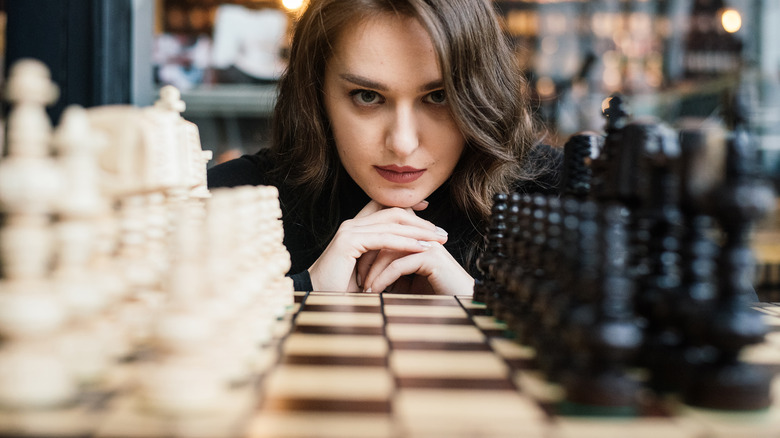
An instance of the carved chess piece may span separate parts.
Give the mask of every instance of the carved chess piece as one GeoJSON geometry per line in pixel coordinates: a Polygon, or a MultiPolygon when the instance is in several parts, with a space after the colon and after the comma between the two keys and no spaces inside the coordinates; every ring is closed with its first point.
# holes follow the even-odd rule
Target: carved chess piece
{"type": "Polygon", "coordinates": [[[0,352],[0,405],[7,408],[28,409],[57,407],[69,402],[77,395],[76,383],[67,365],[57,352],[58,332],[65,326],[68,316],[66,305],[56,296],[50,277],[50,263],[53,256],[53,238],[50,226],[50,216],[53,212],[61,181],[59,170],[50,154],[51,126],[44,107],[56,99],[58,93],[45,66],[37,61],[23,60],[12,66],[7,86],[7,97],[13,105],[9,115],[8,132],[8,156],[0,160],[0,205],[6,219],[0,234],[0,252],[4,276],[0,285],[0,332],[3,342],[0,352]]]}
{"type": "Polygon", "coordinates": [[[745,110],[737,100],[731,119],[735,124],[732,134],[727,143],[726,175],[721,187],[714,192],[714,215],[720,224],[724,235],[724,240],[717,262],[717,296],[711,313],[706,336],[709,344],[715,347],[717,353],[715,359],[700,366],[685,394],[686,403],[700,407],[735,410],[753,410],[766,408],[771,404],[770,391],[770,374],[759,367],[739,361],[739,353],[744,347],[762,342],[767,332],[767,328],[760,315],[749,308],[750,298],[754,293],[752,283],[755,261],[750,245],[750,233],[754,224],[774,206],[774,194],[770,187],[757,177],[757,150],[746,128],[745,110]]]}
{"type": "Polygon", "coordinates": [[[491,310],[495,299],[494,294],[496,286],[494,268],[499,259],[505,257],[503,245],[503,240],[506,230],[505,215],[507,207],[507,194],[501,193],[493,196],[493,205],[491,209],[491,222],[485,238],[485,247],[477,262],[477,266],[484,277],[476,282],[473,300],[479,302],[484,302],[487,308],[491,310]]]}
{"type": "Polygon", "coordinates": [[[86,384],[97,382],[107,371],[111,357],[109,348],[101,334],[101,323],[105,322],[104,312],[112,298],[111,291],[102,290],[103,283],[94,279],[102,274],[91,271],[97,253],[95,228],[98,221],[108,207],[100,191],[98,159],[98,151],[104,146],[98,134],[91,130],[85,110],[77,106],[70,106],[64,112],[60,123],[55,132],[54,142],[63,176],[63,190],[67,195],[59,197],[56,206],[58,218],[54,225],[58,243],[55,267],[52,276],[56,292],[67,304],[72,320],[63,334],[63,352],[79,381],[86,384]]]}

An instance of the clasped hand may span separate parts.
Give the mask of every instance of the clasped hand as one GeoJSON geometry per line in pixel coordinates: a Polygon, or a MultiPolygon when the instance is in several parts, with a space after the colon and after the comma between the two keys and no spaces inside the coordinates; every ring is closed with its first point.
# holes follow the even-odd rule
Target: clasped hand
{"type": "Polygon", "coordinates": [[[423,209],[428,205],[425,201],[411,208],[385,207],[372,200],[352,219],[343,222],[322,254],[309,269],[313,288],[320,291],[381,292],[397,282],[405,276],[413,274],[425,278],[435,294],[470,294],[473,289],[474,280],[443,246],[447,239],[447,233],[432,223],[417,216],[414,211],[423,209]]]}

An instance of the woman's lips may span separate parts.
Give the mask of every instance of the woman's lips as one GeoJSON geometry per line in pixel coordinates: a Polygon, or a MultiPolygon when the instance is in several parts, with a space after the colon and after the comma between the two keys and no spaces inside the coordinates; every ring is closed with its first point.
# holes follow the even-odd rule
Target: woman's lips
{"type": "Polygon", "coordinates": [[[379,175],[391,182],[396,183],[410,183],[422,176],[426,169],[418,169],[413,167],[407,166],[402,167],[393,165],[387,166],[374,166],[379,175]]]}

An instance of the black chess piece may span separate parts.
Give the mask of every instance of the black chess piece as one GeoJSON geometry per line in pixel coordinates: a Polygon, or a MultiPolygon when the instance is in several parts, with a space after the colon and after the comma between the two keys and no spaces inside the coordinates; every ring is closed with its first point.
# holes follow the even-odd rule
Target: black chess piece
{"type": "Polygon", "coordinates": [[[676,359],[672,352],[679,351],[681,340],[680,328],[675,324],[674,312],[680,301],[681,268],[680,261],[680,236],[682,232],[682,215],[679,209],[679,167],[680,148],[676,133],[665,125],[651,120],[631,122],[624,130],[625,141],[641,149],[640,171],[637,176],[639,201],[634,213],[635,230],[631,261],[637,288],[636,310],[645,323],[645,341],[638,362],[650,370],[650,386],[657,391],[669,391],[674,389],[678,371],[675,366],[676,359]]]}
{"type": "Polygon", "coordinates": [[[603,136],[592,132],[585,132],[571,136],[564,146],[564,174],[562,179],[560,192],[565,195],[580,198],[585,198],[590,194],[591,188],[592,170],[589,164],[594,151],[600,152],[603,144],[603,136]]]}
{"type": "Polygon", "coordinates": [[[623,131],[630,118],[627,103],[621,94],[614,94],[608,100],[607,107],[602,111],[605,119],[605,136],[599,155],[592,161],[592,183],[591,192],[593,197],[597,199],[613,200],[619,199],[623,190],[630,190],[634,185],[633,179],[636,174],[629,170],[637,161],[634,156],[628,154],[624,148],[623,131]]]}
{"type": "Polygon", "coordinates": [[[562,201],[556,196],[548,196],[546,201],[547,207],[545,221],[545,239],[540,258],[541,268],[541,274],[534,283],[535,295],[531,311],[530,326],[538,328],[532,344],[537,350],[537,365],[544,373],[547,379],[551,381],[558,381],[560,377],[560,354],[563,347],[560,342],[559,335],[563,313],[567,311],[567,293],[562,286],[562,274],[570,268],[563,263],[562,253],[566,250],[563,246],[564,241],[563,210],[562,201]]]}
{"type": "Polygon", "coordinates": [[[683,223],[680,247],[681,274],[680,299],[673,316],[682,334],[680,352],[675,355],[682,360],[676,371],[678,389],[685,394],[688,382],[692,381],[697,369],[706,363],[714,361],[714,348],[706,343],[707,330],[716,294],[716,285],[714,279],[719,248],[713,239],[715,221],[708,213],[712,210],[709,205],[724,161],[720,155],[722,144],[718,139],[721,129],[714,125],[680,127],[680,209],[683,219],[683,223]]]}
{"type": "Polygon", "coordinates": [[[714,347],[715,355],[714,360],[699,367],[684,395],[685,402],[694,406],[726,410],[750,410],[765,409],[771,404],[770,391],[771,374],[757,365],[741,362],[738,357],[744,347],[763,342],[767,329],[760,315],[748,306],[754,294],[752,284],[755,262],[750,246],[750,232],[755,222],[766,214],[774,205],[774,195],[770,187],[758,177],[757,150],[747,130],[743,102],[737,100],[732,108],[735,113],[729,118],[735,125],[727,143],[726,172],[723,184],[714,192],[713,215],[718,221],[722,229],[723,241],[717,261],[717,293],[707,329],[707,342],[714,347]]]}
{"type": "Polygon", "coordinates": [[[615,94],[611,95],[607,102],[607,106],[603,111],[603,115],[606,121],[605,130],[608,135],[623,128],[626,124],[630,115],[627,103],[622,95],[616,92],[615,94]]]}
{"type": "Polygon", "coordinates": [[[519,296],[523,303],[522,323],[518,329],[518,337],[523,343],[534,346],[538,331],[538,321],[535,316],[537,303],[541,291],[539,287],[544,278],[543,254],[547,239],[546,226],[548,202],[547,196],[540,194],[534,194],[530,200],[529,221],[525,228],[530,232],[524,251],[523,264],[525,271],[519,284],[519,296]]]}
{"type": "Polygon", "coordinates": [[[627,274],[627,262],[629,250],[626,231],[629,213],[624,206],[614,203],[599,205],[584,202],[580,221],[581,257],[591,259],[583,267],[582,302],[567,334],[572,350],[573,369],[563,380],[566,391],[566,401],[558,407],[563,414],[596,415],[634,415],[638,414],[640,383],[627,370],[642,342],[642,332],[635,318],[633,300],[633,282],[627,274]]]}
{"type": "Polygon", "coordinates": [[[510,285],[511,279],[516,275],[515,268],[516,251],[515,247],[518,243],[518,237],[520,233],[520,213],[521,194],[514,192],[508,196],[507,206],[505,217],[506,228],[502,245],[505,255],[503,259],[498,262],[498,267],[495,278],[498,285],[496,298],[493,307],[493,314],[498,320],[502,321],[511,326],[517,317],[517,313],[515,310],[518,304],[516,300],[515,294],[510,285]]]}
{"type": "Polygon", "coordinates": [[[521,342],[526,342],[528,316],[530,312],[530,291],[525,288],[525,282],[528,276],[532,274],[533,267],[530,259],[531,255],[532,241],[534,237],[533,230],[533,196],[527,193],[519,195],[517,206],[517,215],[518,219],[512,247],[511,260],[512,265],[509,277],[507,279],[507,291],[511,295],[513,304],[511,310],[512,316],[509,328],[521,342]]]}
{"type": "Polygon", "coordinates": [[[491,215],[490,224],[485,239],[484,247],[476,262],[476,266],[482,277],[475,282],[473,300],[477,302],[485,303],[489,310],[495,288],[493,273],[491,271],[492,267],[501,259],[505,256],[503,249],[503,237],[506,229],[505,216],[507,195],[503,193],[499,193],[493,196],[493,204],[491,208],[491,215]]]}
{"type": "Polygon", "coordinates": [[[550,349],[541,367],[549,381],[561,382],[572,361],[569,346],[571,342],[568,334],[576,333],[578,316],[585,308],[585,315],[590,311],[582,301],[582,294],[577,293],[583,289],[581,281],[587,276],[582,275],[583,259],[583,253],[579,249],[579,228],[581,204],[585,201],[574,197],[566,195],[561,198],[560,207],[560,248],[558,254],[557,267],[554,275],[558,280],[558,289],[554,294],[550,303],[550,309],[543,319],[543,325],[556,335],[555,348],[550,349]]]}
{"type": "Polygon", "coordinates": [[[567,210],[567,217],[564,223],[566,231],[564,238],[573,250],[569,253],[574,255],[571,261],[572,274],[568,278],[568,291],[571,298],[567,316],[563,323],[561,333],[562,342],[568,350],[569,363],[563,379],[566,384],[587,366],[587,350],[583,351],[581,334],[590,329],[595,320],[594,292],[598,287],[599,276],[602,262],[598,237],[599,229],[599,204],[591,200],[574,200],[569,203],[565,203],[563,208],[567,210]],[[571,225],[575,226],[573,230],[569,229],[571,225]]]}

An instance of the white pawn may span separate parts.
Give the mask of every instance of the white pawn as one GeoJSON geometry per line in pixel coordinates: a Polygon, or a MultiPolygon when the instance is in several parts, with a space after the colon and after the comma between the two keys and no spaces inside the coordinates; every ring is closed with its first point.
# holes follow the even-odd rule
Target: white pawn
{"type": "Polygon", "coordinates": [[[51,339],[65,325],[67,316],[64,305],[53,298],[50,283],[28,281],[22,284],[13,285],[4,282],[0,296],[0,333],[6,339],[0,352],[0,407],[18,410],[32,410],[62,406],[74,399],[77,394],[76,382],[62,357],[57,354],[57,343],[51,339]]]}
{"type": "Polygon", "coordinates": [[[45,106],[56,99],[57,92],[44,65],[38,61],[24,60],[12,66],[6,94],[13,105],[9,115],[8,134],[9,155],[0,162],[0,205],[6,217],[4,227],[0,232],[0,262],[3,266],[5,275],[0,284],[0,336],[4,339],[0,351],[0,406],[24,410],[56,407],[71,401],[77,394],[77,387],[66,364],[57,353],[57,336],[68,317],[65,306],[53,291],[53,285],[49,278],[49,267],[52,256],[52,237],[49,218],[54,209],[54,201],[59,194],[61,179],[54,161],[50,156],[51,125],[45,112],[45,106]]]}
{"type": "Polygon", "coordinates": [[[166,289],[168,301],[153,325],[151,340],[159,358],[145,369],[141,379],[141,396],[143,403],[157,413],[182,417],[218,411],[224,405],[228,387],[223,371],[211,353],[216,344],[215,329],[203,306],[205,285],[201,263],[202,257],[202,220],[200,208],[197,204],[184,203],[179,206],[175,228],[172,234],[172,262],[166,289]]]}
{"type": "Polygon", "coordinates": [[[204,237],[206,248],[203,258],[206,262],[204,267],[206,290],[204,306],[209,311],[209,315],[218,331],[217,335],[222,340],[218,346],[223,356],[231,358],[226,368],[227,380],[234,382],[246,380],[252,371],[250,361],[254,345],[246,327],[242,323],[241,317],[247,310],[246,296],[239,287],[231,286],[238,280],[243,278],[237,269],[238,265],[233,258],[232,253],[241,236],[237,235],[233,211],[233,189],[222,188],[211,191],[211,197],[206,200],[206,211],[204,237]]]}
{"type": "Polygon", "coordinates": [[[100,191],[98,152],[103,145],[98,134],[91,130],[86,112],[82,107],[72,106],[65,110],[60,124],[55,131],[54,144],[58,153],[58,160],[64,176],[63,185],[66,196],[61,196],[57,204],[58,220],[55,224],[59,241],[53,278],[57,292],[65,301],[73,319],[63,334],[63,353],[77,378],[81,383],[92,383],[98,381],[107,370],[110,363],[110,356],[101,327],[103,313],[109,303],[109,291],[100,287],[104,284],[96,280],[96,275],[90,269],[96,256],[96,225],[108,207],[100,191]]]}
{"type": "Polygon", "coordinates": [[[11,67],[6,94],[14,105],[8,116],[8,155],[0,161],[0,209],[6,212],[6,229],[3,233],[3,268],[7,277],[42,278],[47,271],[51,255],[51,241],[47,228],[53,203],[58,195],[61,179],[56,165],[50,154],[51,125],[45,111],[45,105],[53,102],[57,95],[56,87],[52,84],[46,67],[38,61],[24,60],[11,67]]]}
{"type": "Polygon", "coordinates": [[[280,318],[291,308],[294,302],[294,290],[291,279],[285,277],[291,266],[291,259],[289,253],[283,243],[284,233],[281,210],[278,197],[279,193],[276,187],[270,186],[259,187],[264,210],[267,216],[268,252],[268,268],[271,272],[270,290],[271,302],[274,303],[275,315],[280,318]]]}

